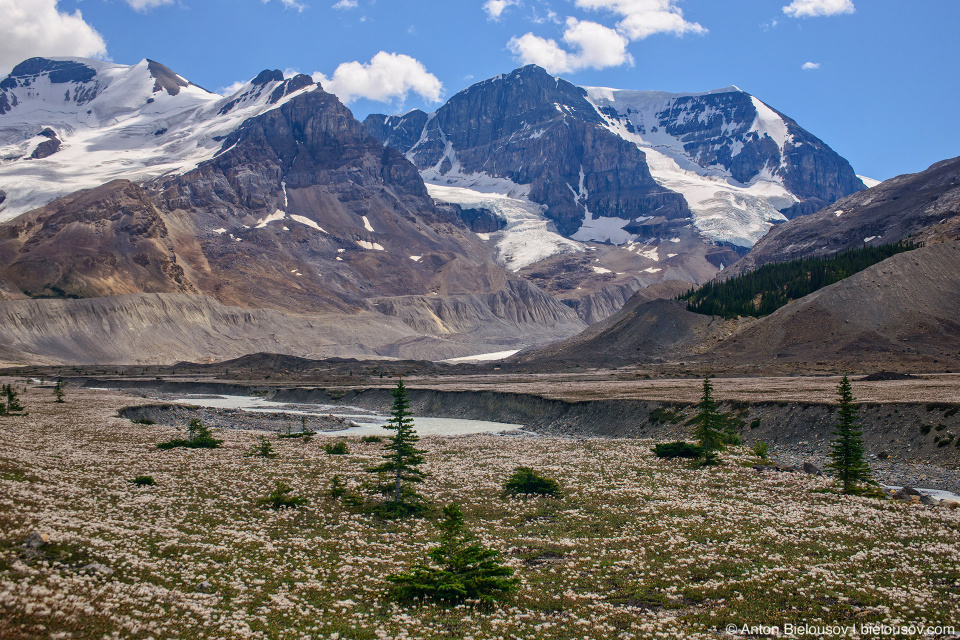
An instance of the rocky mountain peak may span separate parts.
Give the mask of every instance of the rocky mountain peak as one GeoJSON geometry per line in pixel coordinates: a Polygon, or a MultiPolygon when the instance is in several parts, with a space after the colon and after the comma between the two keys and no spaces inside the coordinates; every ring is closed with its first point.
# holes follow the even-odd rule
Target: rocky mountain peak
{"type": "Polygon", "coordinates": [[[181,88],[191,86],[191,83],[180,76],[164,65],[154,61],[147,59],[149,74],[156,80],[153,91],[157,92],[164,89],[169,95],[174,96],[179,94],[181,88]]]}
{"type": "Polygon", "coordinates": [[[285,79],[281,70],[271,70],[267,69],[260,72],[250,83],[256,86],[261,86],[273,82],[281,82],[285,79]]]}
{"type": "Polygon", "coordinates": [[[55,59],[35,57],[26,60],[16,65],[6,79],[0,82],[0,89],[11,89],[17,86],[27,86],[41,76],[46,76],[52,84],[62,84],[70,82],[79,83],[84,83],[93,79],[97,73],[97,69],[78,59],[61,58],[55,59]]]}

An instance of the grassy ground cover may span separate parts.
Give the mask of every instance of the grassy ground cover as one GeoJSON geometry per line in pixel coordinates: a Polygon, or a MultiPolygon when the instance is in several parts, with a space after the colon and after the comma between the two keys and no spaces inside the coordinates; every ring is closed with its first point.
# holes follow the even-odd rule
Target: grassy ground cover
{"type": "Polygon", "coordinates": [[[745,448],[724,454],[725,465],[694,471],[681,461],[656,460],[646,440],[573,440],[484,436],[422,438],[430,476],[419,490],[438,507],[457,500],[469,527],[484,545],[499,549],[522,582],[518,593],[491,609],[400,606],[386,599],[387,577],[423,560],[438,536],[430,518],[385,522],[357,512],[329,496],[330,478],[338,473],[352,489],[380,459],[384,444],[350,439],[348,455],[326,455],[323,440],[274,439],[276,458],[246,457],[261,432],[222,430],[223,448],[158,450],[156,444],[184,434],[166,426],[137,424],[114,416],[118,408],[136,401],[116,392],[68,389],[66,404],[54,404],[52,392],[30,388],[21,396],[30,415],[0,419],[0,637],[7,639],[62,638],[542,638],[561,639],[714,637],[730,625],[960,625],[960,511],[829,493],[830,480],[801,474],[760,474],[740,464],[752,460],[745,448]],[[501,497],[502,484],[519,465],[561,480],[563,497],[501,497]],[[281,480],[308,501],[302,508],[273,510],[257,504],[281,480]],[[23,544],[33,531],[49,536],[35,558],[25,558],[23,544]],[[134,486],[132,478],[151,475],[153,486],[134,486]]]}

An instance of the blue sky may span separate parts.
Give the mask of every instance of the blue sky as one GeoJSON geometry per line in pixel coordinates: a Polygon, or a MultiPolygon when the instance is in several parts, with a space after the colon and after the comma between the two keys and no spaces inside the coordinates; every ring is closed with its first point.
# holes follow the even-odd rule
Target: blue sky
{"type": "Polygon", "coordinates": [[[18,60],[35,55],[88,55],[131,65],[144,57],[160,61],[199,85],[218,92],[267,68],[322,74],[324,85],[342,97],[360,119],[370,112],[394,113],[417,107],[427,110],[472,83],[534,61],[576,84],[674,91],[701,91],[735,84],[788,115],[847,158],[860,174],[880,179],[923,169],[934,162],[960,154],[960,129],[956,116],[960,93],[956,64],[960,57],[960,2],[954,0],[522,0],[4,0],[0,2],[0,72],[5,74],[18,60]]]}

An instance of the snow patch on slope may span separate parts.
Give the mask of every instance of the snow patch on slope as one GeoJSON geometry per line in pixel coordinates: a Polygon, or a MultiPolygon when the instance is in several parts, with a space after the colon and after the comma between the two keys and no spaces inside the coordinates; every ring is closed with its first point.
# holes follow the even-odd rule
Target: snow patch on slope
{"type": "Polygon", "coordinates": [[[325,233],[327,233],[319,224],[312,220],[304,216],[293,214],[292,213],[289,217],[295,221],[319,231],[325,233]]]}

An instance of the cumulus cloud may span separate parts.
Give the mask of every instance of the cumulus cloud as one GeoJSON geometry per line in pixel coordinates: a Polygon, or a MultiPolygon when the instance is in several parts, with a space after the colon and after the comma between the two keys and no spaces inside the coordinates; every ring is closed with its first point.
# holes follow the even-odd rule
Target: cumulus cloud
{"type": "Polygon", "coordinates": [[[783,7],[782,9],[785,14],[791,17],[798,18],[807,17],[830,16],[844,14],[851,14],[855,12],[855,8],[852,0],[793,0],[790,4],[783,7]]]}
{"type": "Polygon", "coordinates": [[[707,33],[707,29],[697,23],[687,21],[683,16],[683,11],[677,6],[677,0],[575,0],[576,6],[586,9],[611,12],[621,17],[616,29],[631,40],[643,39],[658,33],[667,33],[680,36],[690,33],[699,35],[707,33]]]}
{"type": "Polygon", "coordinates": [[[341,10],[345,10],[357,8],[358,4],[357,0],[340,0],[331,6],[334,9],[341,10]]]}
{"type": "Polygon", "coordinates": [[[498,20],[506,9],[511,6],[516,6],[520,4],[520,0],[486,0],[483,5],[483,9],[487,14],[489,19],[498,20]]]}
{"type": "Polygon", "coordinates": [[[329,79],[321,73],[313,73],[314,80],[322,83],[324,89],[336,95],[345,103],[351,103],[360,97],[382,102],[391,102],[396,99],[403,100],[412,92],[431,102],[439,102],[444,87],[438,78],[427,71],[422,63],[407,55],[381,51],[365,64],[355,61],[340,64],[329,79]]]}
{"type": "Polygon", "coordinates": [[[79,10],[72,13],[58,11],[58,0],[0,0],[0,49],[0,75],[5,75],[18,63],[28,58],[38,56],[70,56],[104,58],[108,53],[104,38],[84,20],[79,10]]]}
{"type": "Polygon", "coordinates": [[[537,64],[551,73],[571,72],[586,68],[599,69],[633,63],[633,58],[626,50],[629,40],[615,30],[594,22],[579,21],[574,18],[567,19],[563,40],[573,51],[568,51],[559,46],[555,40],[542,38],[529,33],[510,41],[507,46],[523,64],[537,64]]]}
{"type": "Polygon", "coordinates": [[[152,8],[173,3],[175,0],[124,0],[129,6],[138,11],[144,12],[152,8]]]}
{"type": "Polygon", "coordinates": [[[820,63],[810,62],[806,62],[800,67],[804,70],[815,70],[820,68],[820,63]]]}

